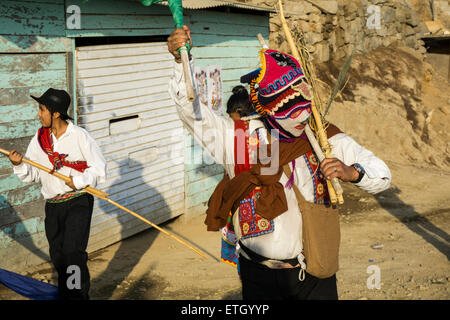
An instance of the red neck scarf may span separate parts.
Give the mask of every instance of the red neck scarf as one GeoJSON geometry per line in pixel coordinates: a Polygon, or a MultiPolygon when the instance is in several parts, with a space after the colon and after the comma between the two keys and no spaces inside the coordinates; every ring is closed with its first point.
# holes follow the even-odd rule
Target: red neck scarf
{"type": "Polygon", "coordinates": [[[86,161],[68,161],[64,160],[68,157],[68,154],[61,154],[53,151],[53,141],[51,136],[51,132],[50,128],[41,127],[38,131],[38,135],[37,138],[40,145],[43,151],[48,155],[49,160],[53,165],[53,170],[49,173],[53,173],[56,170],[58,170],[65,166],[72,168],[80,172],[84,172],[85,169],[88,168],[86,161]]]}

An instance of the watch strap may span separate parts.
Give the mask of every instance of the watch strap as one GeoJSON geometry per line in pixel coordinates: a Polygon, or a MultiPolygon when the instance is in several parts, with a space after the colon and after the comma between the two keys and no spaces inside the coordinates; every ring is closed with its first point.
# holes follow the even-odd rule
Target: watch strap
{"type": "Polygon", "coordinates": [[[362,179],[365,173],[365,171],[363,167],[358,163],[356,163],[351,166],[354,168],[358,171],[359,176],[358,176],[357,180],[351,182],[355,184],[360,182],[362,179]]]}

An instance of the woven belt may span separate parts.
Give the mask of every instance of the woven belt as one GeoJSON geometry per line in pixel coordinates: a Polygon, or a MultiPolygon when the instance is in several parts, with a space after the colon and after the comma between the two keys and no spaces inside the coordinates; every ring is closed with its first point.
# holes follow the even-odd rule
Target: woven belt
{"type": "Polygon", "coordinates": [[[87,193],[85,192],[73,191],[75,192],[69,192],[62,195],[59,195],[53,198],[45,200],[49,203],[60,203],[68,201],[78,197],[87,193]]]}

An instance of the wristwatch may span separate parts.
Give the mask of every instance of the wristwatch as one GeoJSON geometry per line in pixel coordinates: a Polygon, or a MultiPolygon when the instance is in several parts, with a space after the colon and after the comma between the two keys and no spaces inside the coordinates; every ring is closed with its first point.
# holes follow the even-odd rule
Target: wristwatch
{"type": "Polygon", "coordinates": [[[363,167],[358,163],[356,163],[351,166],[354,167],[357,172],[358,170],[359,175],[357,179],[358,180],[352,181],[350,182],[355,183],[359,183],[362,179],[365,173],[365,171],[363,167]]]}

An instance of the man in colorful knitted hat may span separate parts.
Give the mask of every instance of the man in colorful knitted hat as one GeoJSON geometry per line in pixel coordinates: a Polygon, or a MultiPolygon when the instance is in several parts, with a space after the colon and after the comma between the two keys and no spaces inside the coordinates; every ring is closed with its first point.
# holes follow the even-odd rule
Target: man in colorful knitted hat
{"type": "Polygon", "coordinates": [[[224,261],[237,266],[242,282],[242,294],[244,299],[337,299],[336,274],[326,278],[318,278],[305,272],[308,262],[304,259],[302,237],[302,213],[299,207],[299,201],[293,187],[298,188],[304,201],[316,205],[317,210],[324,210],[329,201],[326,179],[336,178],[353,183],[360,188],[371,193],[381,192],[390,186],[391,174],[385,163],[331,124],[326,131],[335,158],[324,160],[320,165],[303,132],[311,113],[311,90],[299,63],[290,55],[274,50],[262,50],[260,54],[261,68],[242,76],[241,82],[250,84],[250,95],[242,94],[242,90],[235,90],[229,102],[244,105],[252,104],[255,112],[238,120],[217,115],[197,99],[192,104],[187,100],[182,70],[177,49],[191,40],[189,27],[174,30],[168,40],[168,48],[175,58],[174,73],[169,85],[169,93],[176,104],[179,115],[188,130],[216,162],[222,164],[225,170],[224,178],[217,186],[209,201],[205,223],[209,231],[221,231],[223,239],[222,246],[224,261]],[[279,146],[279,165],[275,173],[263,175],[260,152],[264,147],[273,151],[276,142],[279,146]],[[283,169],[289,167],[290,175],[283,169]]]}

